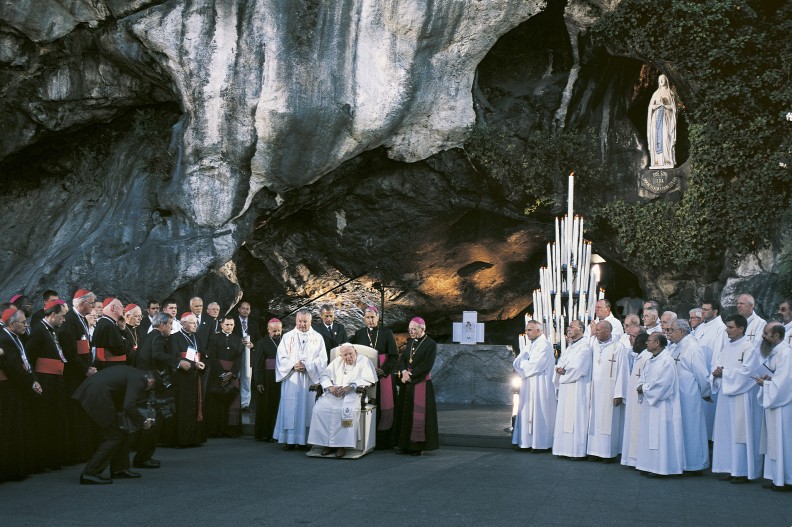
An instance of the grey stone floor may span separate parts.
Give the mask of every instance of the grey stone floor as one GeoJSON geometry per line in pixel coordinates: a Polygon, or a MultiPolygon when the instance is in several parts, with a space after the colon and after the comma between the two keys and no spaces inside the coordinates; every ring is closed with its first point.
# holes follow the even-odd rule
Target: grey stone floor
{"type": "MultiPolygon", "coordinates": [[[[444,446],[421,457],[398,456],[391,452],[376,451],[356,461],[308,458],[301,452],[284,452],[275,444],[255,442],[250,438],[212,440],[202,447],[187,449],[159,449],[156,456],[164,463],[161,469],[144,471],[141,480],[122,480],[105,487],[79,486],[79,465],[0,486],[1,526],[111,526],[340,525],[445,525],[658,526],[665,525],[792,526],[792,495],[770,492],[757,483],[735,485],[718,481],[711,473],[695,478],[648,479],[633,470],[618,465],[560,460],[551,455],[516,452],[508,448],[444,446]]],[[[509,423],[510,409],[504,407],[466,408],[442,406],[439,415],[444,442],[467,431],[471,443],[481,442],[489,434],[503,444],[503,430],[509,423]]]]}

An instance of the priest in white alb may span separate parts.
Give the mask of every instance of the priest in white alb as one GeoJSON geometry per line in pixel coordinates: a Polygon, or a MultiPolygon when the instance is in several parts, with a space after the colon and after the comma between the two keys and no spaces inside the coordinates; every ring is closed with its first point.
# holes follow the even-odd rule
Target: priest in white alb
{"type": "Polygon", "coordinates": [[[670,352],[676,366],[680,401],[682,405],[682,432],[685,437],[685,455],[684,470],[692,475],[701,475],[701,471],[709,466],[709,446],[707,442],[707,421],[704,416],[704,406],[712,403],[709,379],[709,369],[704,363],[704,351],[694,336],[690,334],[692,330],[687,320],[677,319],[671,325],[671,341],[677,346],[670,352]]]}
{"type": "Polygon", "coordinates": [[[286,333],[279,343],[276,358],[276,381],[281,383],[281,396],[273,436],[279,443],[285,443],[284,450],[292,450],[298,445],[305,447],[315,400],[314,394],[308,391],[311,385],[319,382],[322,373],[327,365],[327,356],[323,337],[311,327],[311,313],[305,308],[297,312],[295,329],[286,333]]]}
{"type": "Polygon", "coordinates": [[[761,344],[763,331],[766,321],[757,314],[754,309],[755,305],[755,299],[751,294],[739,294],[736,305],[738,314],[746,318],[747,324],[745,336],[758,350],[761,344]]]}
{"type": "Polygon", "coordinates": [[[327,367],[321,375],[320,382],[323,393],[314,406],[308,439],[310,444],[324,447],[321,452],[322,457],[329,455],[335,451],[336,458],[344,458],[347,448],[354,449],[360,436],[361,394],[357,393],[357,388],[370,386],[377,382],[377,374],[372,361],[363,355],[358,355],[352,343],[345,343],[340,346],[340,354],[327,367]]]}
{"type": "Polygon", "coordinates": [[[652,354],[641,373],[640,383],[636,390],[642,399],[641,424],[639,435],[636,469],[651,474],[664,476],[682,473],[685,455],[680,401],[676,369],[670,352],[666,349],[667,340],[663,334],[654,333],[647,338],[647,348],[652,354]]]}
{"type": "Polygon", "coordinates": [[[612,338],[610,321],[602,321],[597,324],[593,341],[592,384],[587,445],[587,455],[609,462],[616,462],[621,450],[623,435],[625,399],[629,374],[629,365],[628,351],[618,340],[612,338]]]}
{"type": "Polygon", "coordinates": [[[755,371],[761,364],[757,347],[744,335],[747,324],[746,318],[738,314],[728,318],[726,322],[726,330],[729,340],[713,357],[713,368],[710,379],[713,391],[719,393],[713,434],[712,473],[722,473],[719,479],[736,483],[744,483],[762,477],[762,462],[760,450],[760,438],[762,418],[762,410],[757,397],[758,387],[754,379],[755,371]]]}
{"type": "MultiPolygon", "coordinates": [[[[705,363],[709,372],[713,370],[712,359],[716,351],[720,353],[720,350],[727,341],[724,337],[726,335],[725,330],[725,325],[719,313],[720,307],[719,303],[713,300],[705,300],[701,306],[702,321],[697,328],[695,336],[701,345],[705,355],[705,363]]],[[[711,393],[712,404],[705,405],[705,416],[708,440],[711,441],[713,436],[714,421],[717,404],[717,393],[711,393]]]]}
{"type": "Polygon", "coordinates": [[[635,467],[637,460],[642,405],[637,389],[640,382],[640,378],[647,361],[652,357],[652,353],[645,348],[649,336],[641,326],[630,328],[631,348],[630,354],[633,358],[627,388],[625,402],[625,416],[621,456],[621,465],[635,467]]]}
{"type": "Polygon", "coordinates": [[[581,320],[574,320],[569,323],[567,332],[570,342],[556,364],[553,380],[558,392],[558,400],[553,443],[553,455],[575,459],[584,459],[586,455],[588,428],[588,411],[590,395],[592,351],[584,334],[584,326],[581,320]]]}
{"type": "Polygon", "coordinates": [[[521,449],[548,450],[552,447],[557,403],[553,378],[555,359],[553,347],[543,334],[542,323],[531,319],[526,323],[525,334],[520,337],[520,353],[513,362],[513,366],[521,380],[518,413],[515,420],[512,443],[521,449]]]}
{"type": "Polygon", "coordinates": [[[763,343],[760,349],[763,360],[755,379],[760,386],[759,401],[764,410],[764,423],[761,440],[764,457],[764,477],[770,481],[762,485],[775,491],[792,491],[792,348],[787,344],[785,327],[776,322],[770,322],[764,328],[763,343]]]}

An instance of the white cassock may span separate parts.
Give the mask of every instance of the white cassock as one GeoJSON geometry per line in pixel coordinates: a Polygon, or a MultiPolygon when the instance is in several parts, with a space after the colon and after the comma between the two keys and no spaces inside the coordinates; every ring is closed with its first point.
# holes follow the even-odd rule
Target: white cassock
{"type": "Polygon", "coordinates": [[[555,362],[553,347],[543,334],[532,341],[523,336],[520,340],[521,353],[514,359],[513,366],[521,380],[519,407],[515,422],[512,442],[521,448],[548,449],[552,447],[557,404],[553,377],[555,362]]]}
{"type": "Polygon", "coordinates": [[[558,391],[558,400],[552,451],[554,455],[570,457],[586,457],[586,452],[588,429],[588,412],[590,392],[592,352],[587,339],[581,337],[577,342],[571,343],[560,357],[556,367],[565,369],[565,375],[554,374],[553,381],[558,391]]]}
{"type": "MultiPolygon", "coordinates": [[[[611,325],[612,329],[611,333],[613,339],[619,339],[624,333],[622,322],[611,313],[605,319],[594,318],[592,322],[595,324],[601,321],[608,321],[611,325]]],[[[585,328],[584,336],[592,340],[596,340],[595,336],[591,334],[591,323],[585,328]]],[[[593,342],[589,343],[593,346],[593,342]]]]}
{"type": "Polygon", "coordinates": [[[774,485],[779,486],[792,484],[792,349],[784,341],[772,350],[771,354],[760,367],[760,372],[773,378],[765,381],[759,392],[759,400],[764,410],[764,423],[761,440],[762,452],[764,456],[764,478],[772,480],[774,485]]]}
{"type": "Polygon", "coordinates": [[[341,355],[333,360],[322,373],[320,381],[324,393],[317,401],[313,410],[308,438],[308,444],[333,447],[355,448],[360,435],[361,395],[353,391],[342,397],[335,396],[326,390],[332,386],[341,387],[351,386],[356,387],[369,386],[377,382],[377,375],[371,360],[359,353],[354,365],[347,365],[341,355]]]}
{"type": "Polygon", "coordinates": [[[273,437],[281,443],[305,445],[316,395],[308,391],[311,385],[319,382],[322,373],[328,364],[323,337],[312,328],[304,333],[295,329],[284,334],[278,347],[276,359],[276,381],[281,383],[281,397],[273,437]],[[294,365],[301,360],[307,369],[303,372],[294,372],[294,365]]]}
{"type": "Polygon", "coordinates": [[[713,368],[723,367],[722,378],[715,378],[710,375],[710,381],[714,392],[719,392],[713,435],[712,473],[728,473],[736,477],[746,476],[750,479],[760,478],[762,469],[760,449],[760,439],[762,411],[757,398],[758,386],[751,377],[760,364],[759,353],[753,343],[744,337],[736,341],[729,342],[713,356],[713,368]]]}
{"type": "Polygon", "coordinates": [[[682,413],[682,421],[684,438],[685,456],[683,467],[684,471],[698,471],[709,467],[709,452],[706,422],[704,407],[713,404],[704,401],[703,397],[710,397],[711,389],[709,381],[709,367],[705,365],[705,353],[695,336],[688,335],[681,340],[672,353],[676,367],[682,413]]]}
{"type": "Polygon", "coordinates": [[[792,347],[792,321],[784,326],[785,328],[785,333],[784,342],[791,347],[792,347]]]}
{"type": "Polygon", "coordinates": [[[610,340],[604,344],[594,338],[592,370],[592,384],[587,443],[587,454],[603,458],[612,458],[620,454],[622,445],[625,405],[614,406],[614,398],[626,398],[627,384],[629,375],[627,350],[618,341],[610,340]]]}
{"type": "Polygon", "coordinates": [[[754,312],[752,312],[751,316],[747,318],[748,325],[745,332],[745,338],[752,342],[757,349],[758,350],[761,346],[764,327],[766,325],[766,321],[760,317],[754,312]]]}
{"type": "Polygon", "coordinates": [[[641,419],[636,466],[638,470],[664,475],[682,474],[685,455],[680,401],[676,370],[673,359],[669,351],[666,349],[647,361],[641,375],[640,383],[643,389],[641,419]]]}
{"type": "Polygon", "coordinates": [[[652,327],[644,327],[644,328],[648,335],[650,335],[654,333],[661,333],[661,335],[663,331],[662,328],[658,318],[658,321],[656,325],[652,327]]]}
{"type": "MultiPolygon", "coordinates": [[[[625,418],[622,451],[621,464],[627,466],[635,467],[637,459],[639,439],[639,435],[641,424],[641,401],[637,392],[637,387],[639,384],[641,375],[646,365],[646,363],[652,356],[651,352],[644,350],[633,360],[633,367],[629,377],[625,405],[625,418]]],[[[632,351],[628,353],[635,355],[632,351]]]]}
{"type": "MultiPolygon", "coordinates": [[[[723,337],[726,333],[726,326],[719,315],[708,322],[701,321],[696,330],[696,338],[704,351],[704,360],[707,366],[708,371],[715,369],[712,365],[712,358],[717,350],[719,353],[725,341],[723,337]]],[[[715,410],[718,406],[718,393],[711,393],[712,403],[704,406],[704,418],[707,422],[707,439],[712,440],[712,431],[715,426],[715,410]]],[[[712,387],[712,383],[710,383],[710,390],[712,387]]]]}

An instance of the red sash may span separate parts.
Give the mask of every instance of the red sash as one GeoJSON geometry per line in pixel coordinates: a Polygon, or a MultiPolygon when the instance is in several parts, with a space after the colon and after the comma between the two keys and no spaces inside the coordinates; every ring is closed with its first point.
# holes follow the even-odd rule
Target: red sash
{"type": "Polygon", "coordinates": [[[90,345],[90,341],[83,339],[81,339],[76,342],[77,353],[81,355],[87,355],[91,354],[90,345]]]}
{"type": "Polygon", "coordinates": [[[427,374],[426,378],[418,383],[414,384],[413,411],[413,415],[412,428],[410,440],[413,442],[425,442],[426,420],[426,381],[431,380],[431,375],[427,374]]]}
{"type": "Polygon", "coordinates": [[[97,347],[96,350],[96,358],[101,362],[126,362],[126,355],[114,355],[110,352],[106,352],[105,348],[97,347]]]}
{"type": "Polygon", "coordinates": [[[5,370],[0,369],[0,381],[4,381],[9,379],[4,371],[5,370]]]}
{"type": "Polygon", "coordinates": [[[267,358],[265,361],[265,369],[270,370],[275,370],[276,368],[276,359],[274,358],[267,358]]]}
{"type": "Polygon", "coordinates": [[[64,369],[64,363],[60,359],[38,358],[35,364],[35,372],[37,373],[57,375],[63,375],[64,369]]]}
{"type": "MultiPolygon", "coordinates": [[[[203,422],[202,407],[203,406],[202,399],[202,380],[200,375],[196,375],[197,381],[197,391],[198,399],[197,403],[198,407],[197,422],[203,422]]],[[[195,363],[200,362],[200,353],[195,353],[195,363]]],[[[183,351],[180,355],[182,359],[186,360],[187,353],[183,351]]]]}
{"type": "MultiPolygon", "coordinates": [[[[240,422],[241,404],[241,395],[237,391],[237,395],[229,407],[228,422],[228,426],[238,426],[240,422]]],[[[220,359],[219,362],[222,368],[226,371],[231,371],[233,367],[234,363],[233,361],[220,359]]],[[[232,381],[237,388],[239,387],[239,379],[235,379],[232,381]]]]}
{"type": "MultiPolygon", "coordinates": [[[[379,380],[380,393],[379,404],[381,415],[379,424],[376,430],[382,431],[391,429],[393,423],[394,411],[393,386],[391,375],[387,375],[379,380]]],[[[385,363],[388,357],[386,353],[378,356],[380,368],[385,363]]]]}

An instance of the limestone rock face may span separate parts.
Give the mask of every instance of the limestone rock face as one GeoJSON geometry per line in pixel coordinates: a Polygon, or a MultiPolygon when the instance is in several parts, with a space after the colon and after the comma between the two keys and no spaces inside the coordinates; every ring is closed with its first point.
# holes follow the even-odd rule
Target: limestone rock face
{"type": "MultiPolygon", "coordinates": [[[[56,198],[77,208],[91,192],[101,214],[74,217],[72,229],[48,215],[41,217],[40,234],[21,241],[25,261],[15,261],[0,283],[2,294],[47,283],[67,290],[82,284],[104,291],[117,291],[119,276],[147,274],[145,261],[158,260],[160,252],[140,251],[140,241],[173,239],[165,268],[137,285],[139,295],[163,294],[200,277],[229,260],[255,218],[248,212],[255,199],[257,213],[270,213],[283,204],[282,192],[306,185],[359,153],[384,145],[392,158],[416,160],[461,143],[473,119],[471,88],[477,64],[501,35],[540,9],[541,2],[518,1],[418,3],[405,0],[387,3],[359,0],[328,2],[309,0],[290,2],[256,1],[124,2],[32,0],[4,4],[0,16],[0,54],[4,92],[0,157],[12,179],[22,170],[18,159],[41,156],[46,140],[102,122],[117,121],[127,109],[175,101],[182,114],[171,123],[170,166],[150,162],[149,150],[126,143],[111,154],[113,166],[97,166],[92,174],[65,173],[62,166],[52,176],[75,178],[75,185],[56,198]],[[73,233],[78,226],[89,227],[97,240],[115,239],[114,221],[123,222],[125,242],[111,251],[73,233]],[[192,254],[176,257],[180,240],[192,240],[192,254]],[[105,262],[110,257],[124,257],[127,270],[123,272],[105,262]],[[95,191],[108,178],[116,179],[109,194],[95,191]],[[149,214],[159,211],[154,222],[124,220],[149,214]],[[135,199],[121,200],[115,192],[131,192],[135,199]],[[58,273],[67,262],[71,270],[67,277],[58,273]],[[59,236],[70,240],[65,246],[52,242],[59,236]]],[[[20,185],[19,193],[5,195],[18,203],[2,212],[8,215],[29,212],[51,197],[50,190],[26,191],[20,185]]]]}

